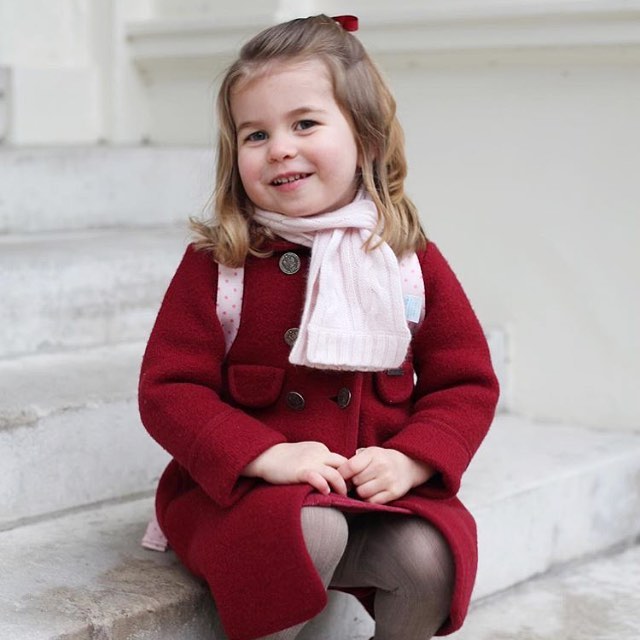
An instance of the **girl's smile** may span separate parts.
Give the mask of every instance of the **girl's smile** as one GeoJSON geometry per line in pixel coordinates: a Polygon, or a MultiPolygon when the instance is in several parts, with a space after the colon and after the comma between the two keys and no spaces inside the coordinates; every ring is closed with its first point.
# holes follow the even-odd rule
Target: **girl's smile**
{"type": "Polygon", "coordinates": [[[259,208],[294,217],[308,216],[340,208],[353,200],[357,187],[358,151],[351,125],[334,99],[331,80],[324,64],[317,60],[297,63],[283,63],[240,85],[232,94],[231,107],[237,133],[238,156],[237,160],[240,177],[247,196],[259,208]]]}
{"type": "Polygon", "coordinates": [[[310,177],[313,174],[301,173],[289,173],[277,177],[273,180],[271,182],[272,185],[278,187],[283,187],[282,191],[286,191],[285,187],[296,188],[297,183],[310,177]]]}

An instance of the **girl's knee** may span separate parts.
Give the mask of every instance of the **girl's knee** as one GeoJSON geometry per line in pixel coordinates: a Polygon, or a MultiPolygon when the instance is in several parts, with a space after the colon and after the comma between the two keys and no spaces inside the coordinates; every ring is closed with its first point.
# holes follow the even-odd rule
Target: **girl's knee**
{"type": "Polygon", "coordinates": [[[407,596],[419,599],[436,596],[448,602],[451,596],[455,577],[455,569],[452,555],[449,545],[440,531],[426,521],[416,518],[396,519],[388,524],[388,539],[393,547],[392,554],[396,568],[403,576],[398,586],[398,590],[404,592],[407,596]]]}
{"type": "Polygon", "coordinates": [[[343,555],[348,541],[348,525],[344,514],[336,509],[321,507],[303,507],[301,514],[301,521],[304,538],[309,554],[321,575],[328,572],[332,573],[343,555]]]}

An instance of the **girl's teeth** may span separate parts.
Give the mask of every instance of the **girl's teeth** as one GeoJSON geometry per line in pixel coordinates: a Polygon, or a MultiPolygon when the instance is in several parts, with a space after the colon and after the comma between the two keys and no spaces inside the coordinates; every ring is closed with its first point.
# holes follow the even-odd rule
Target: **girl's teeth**
{"type": "Polygon", "coordinates": [[[296,174],[296,175],[284,178],[279,178],[274,180],[273,183],[274,185],[278,185],[291,182],[296,181],[303,178],[303,174],[296,174]]]}

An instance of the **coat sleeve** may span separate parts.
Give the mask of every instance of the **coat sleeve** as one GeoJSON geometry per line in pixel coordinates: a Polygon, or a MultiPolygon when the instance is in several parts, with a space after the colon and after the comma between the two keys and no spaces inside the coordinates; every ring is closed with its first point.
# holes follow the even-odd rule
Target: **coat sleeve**
{"type": "Polygon", "coordinates": [[[222,330],[216,314],[217,267],[209,253],[198,251],[189,246],[165,295],[143,358],[139,383],[139,407],[142,421],[149,433],[180,464],[214,501],[223,507],[231,505],[251,488],[256,481],[239,475],[248,463],[268,448],[286,440],[283,436],[252,417],[222,401],[220,395],[225,348],[222,330]]]}
{"type": "Polygon", "coordinates": [[[398,450],[413,458],[427,463],[437,470],[436,475],[424,486],[417,490],[433,497],[449,497],[456,494],[460,485],[461,477],[487,432],[493,419],[498,397],[498,384],[491,362],[487,343],[477,318],[457,278],[436,246],[430,242],[425,252],[419,256],[424,278],[426,299],[425,318],[412,343],[414,365],[417,376],[414,399],[414,411],[404,428],[384,443],[385,447],[398,450]]]}

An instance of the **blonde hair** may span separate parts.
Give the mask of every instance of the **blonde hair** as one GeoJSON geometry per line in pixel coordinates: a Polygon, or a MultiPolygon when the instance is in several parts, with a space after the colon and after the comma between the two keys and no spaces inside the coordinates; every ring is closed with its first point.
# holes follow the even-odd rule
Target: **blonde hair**
{"type": "Polygon", "coordinates": [[[426,238],[420,224],[416,208],[404,192],[404,180],[407,172],[403,133],[396,115],[396,103],[381,75],[358,39],[343,29],[336,21],[324,15],[297,19],[265,29],[244,45],[237,60],[231,65],[224,76],[217,100],[219,126],[213,220],[204,222],[192,219],[191,223],[196,235],[196,246],[212,251],[216,260],[229,266],[241,266],[248,254],[265,256],[264,245],[270,233],[252,219],[253,206],[242,187],[237,165],[237,134],[231,111],[231,96],[238,83],[254,77],[275,63],[301,62],[317,58],[326,64],[333,86],[334,98],[351,124],[361,161],[360,174],[361,185],[374,201],[380,216],[380,237],[399,255],[425,247],[426,238]]]}

